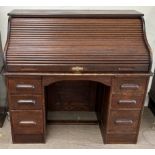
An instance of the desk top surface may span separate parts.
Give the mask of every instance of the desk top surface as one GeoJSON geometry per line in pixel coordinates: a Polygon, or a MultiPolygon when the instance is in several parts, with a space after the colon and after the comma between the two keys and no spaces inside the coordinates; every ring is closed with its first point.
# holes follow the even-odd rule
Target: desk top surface
{"type": "Polygon", "coordinates": [[[97,17],[104,17],[102,18],[111,17],[115,18],[124,17],[140,17],[145,15],[137,11],[133,10],[13,10],[8,14],[9,16],[20,17],[38,17],[97,17]]]}

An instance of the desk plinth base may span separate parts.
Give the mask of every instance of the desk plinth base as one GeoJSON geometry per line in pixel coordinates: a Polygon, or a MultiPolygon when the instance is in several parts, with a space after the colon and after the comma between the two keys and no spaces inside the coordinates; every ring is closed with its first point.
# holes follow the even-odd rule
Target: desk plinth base
{"type": "Polygon", "coordinates": [[[19,144],[24,143],[45,143],[45,136],[42,134],[27,134],[29,135],[21,134],[15,134],[11,137],[13,138],[13,142],[14,144],[18,143],[16,144],[21,143],[19,144]]]}

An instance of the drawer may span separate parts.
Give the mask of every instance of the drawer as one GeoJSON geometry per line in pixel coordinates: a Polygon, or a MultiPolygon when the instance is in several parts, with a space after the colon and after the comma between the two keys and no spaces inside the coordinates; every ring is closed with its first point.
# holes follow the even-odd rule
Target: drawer
{"type": "Polygon", "coordinates": [[[112,109],[127,108],[136,108],[141,109],[141,108],[143,104],[144,95],[138,94],[136,95],[128,93],[129,94],[121,94],[113,95],[112,98],[111,107],[112,109]]]}
{"type": "Polygon", "coordinates": [[[144,94],[146,88],[147,82],[147,78],[139,78],[139,79],[135,77],[136,78],[118,78],[114,80],[113,85],[113,93],[140,93],[144,94]]]}
{"type": "Polygon", "coordinates": [[[41,86],[41,82],[40,78],[36,79],[32,78],[9,78],[8,82],[9,88],[9,92],[12,93],[18,93],[33,94],[31,93],[40,94],[42,91],[41,86]]]}
{"type": "Polygon", "coordinates": [[[11,111],[12,129],[13,133],[16,134],[39,134],[43,133],[43,112],[39,110],[29,110],[27,111],[11,111]]]}
{"type": "Polygon", "coordinates": [[[111,110],[109,118],[108,131],[108,132],[117,133],[128,133],[132,132],[136,133],[136,132],[138,129],[139,122],[140,116],[140,111],[136,110],[135,111],[127,110],[111,110]]]}
{"type": "Polygon", "coordinates": [[[43,105],[43,100],[41,95],[10,95],[9,98],[9,106],[11,110],[33,110],[42,109],[43,105]]]}

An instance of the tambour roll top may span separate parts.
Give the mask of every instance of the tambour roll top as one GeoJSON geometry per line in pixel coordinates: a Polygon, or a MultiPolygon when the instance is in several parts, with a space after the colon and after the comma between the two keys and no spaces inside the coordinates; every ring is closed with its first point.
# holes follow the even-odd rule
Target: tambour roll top
{"type": "Polygon", "coordinates": [[[77,72],[83,73],[116,72],[120,73],[123,72],[149,72],[150,68],[151,60],[149,48],[145,37],[143,15],[135,11],[67,11],[63,11],[27,10],[16,10],[9,13],[9,26],[8,41],[6,45],[6,70],[9,72],[66,72],[70,73],[77,72]]]}

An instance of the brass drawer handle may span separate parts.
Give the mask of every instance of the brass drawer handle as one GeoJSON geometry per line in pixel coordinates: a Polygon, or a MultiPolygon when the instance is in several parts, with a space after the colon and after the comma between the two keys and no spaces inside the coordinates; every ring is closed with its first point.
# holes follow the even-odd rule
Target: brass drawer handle
{"type": "Polygon", "coordinates": [[[30,84],[18,84],[17,83],[16,88],[19,88],[20,90],[20,88],[33,89],[35,88],[35,86],[30,84]]]}
{"type": "Polygon", "coordinates": [[[84,70],[84,68],[82,67],[76,66],[71,68],[72,70],[72,71],[76,72],[80,72],[84,70]]]}
{"type": "Polygon", "coordinates": [[[19,100],[16,102],[19,104],[36,104],[36,101],[34,100],[21,100],[23,99],[19,100]]]}
{"type": "Polygon", "coordinates": [[[34,121],[20,121],[19,124],[24,125],[35,125],[38,124],[34,121]]]}
{"type": "Polygon", "coordinates": [[[118,104],[136,104],[138,102],[135,100],[120,100],[119,99],[118,104]]]}
{"type": "Polygon", "coordinates": [[[133,124],[133,120],[129,119],[118,119],[114,121],[116,122],[114,123],[119,124],[133,124]]]}
{"type": "Polygon", "coordinates": [[[139,85],[137,84],[122,84],[121,87],[121,89],[129,89],[127,88],[132,89],[139,89],[139,85]]]}

